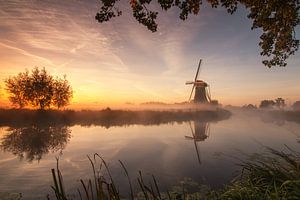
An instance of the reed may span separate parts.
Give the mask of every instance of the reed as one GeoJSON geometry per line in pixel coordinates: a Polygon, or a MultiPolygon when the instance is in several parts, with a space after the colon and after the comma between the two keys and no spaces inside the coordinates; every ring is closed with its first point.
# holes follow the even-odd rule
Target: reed
{"type": "Polygon", "coordinates": [[[227,186],[223,191],[219,192],[219,199],[268,199],[272,200],[281,199],[300,199],[300,159],[299,153],[292,151],[292,150],[288,153],[281,152],[270,148],[267,149],[274,156],[263,157],[251,162],[245,162],[241,164],[243,171],[241,175],[241,178],[235,181],[230,185],[227,186]]]}
{"type": "MultiPolygon", "coordinates": [[[[177,199],[188,200],[194,199],[201,200],[233,200],[237,199],[244,200],[253,200],[300,199],[300,154],[290,149],[288,153],[279,151],[267,147],[269,155],[261,157],[251,161],[242,162],[240,165],[242,169],[240,176],[235,179],[221,190],[212,190],[205,186],[199,187],[199,191],[189,193],[186,189],[184,183],[177,189],[162,191],[155,177],[152,174],[152,180],[146,184],[141,170],[137,179],[138,185],[138,193],[134,193],[130,176],[123,162],[119,161],[127,179],[130,187],[130,196],[122,196],[119,192],[107,164],[103,158],[97,154],[94,154],[93,159],[88,156],[93,172],[93,177],[85,182],[81,179],[80,181],[82,185],[81,189],[78,189],[78,195],[80,199],[91,200],[98,200],[115,199],[113,200],[128,199],[163,200],[179,200],[177,199]],[[109,177],[105,177],[101,170],[103,167],[109,177]],[[96,170],[96,164],[98,158],[100,162],[99,166],[96,170]]],[[[57,165],[56,170],[52,168],[53,183],[52,190],[53,189],[57,200],[69,200],[64,191],[63,179],[59,168],[57,159],[57,165]]]]}

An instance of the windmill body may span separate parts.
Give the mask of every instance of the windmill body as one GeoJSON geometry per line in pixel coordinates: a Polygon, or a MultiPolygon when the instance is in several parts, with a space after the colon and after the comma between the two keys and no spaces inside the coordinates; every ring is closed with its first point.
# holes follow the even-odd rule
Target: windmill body
{"type": "Polygon", "coordinates": [[[190,102],[193,94],[193,91],[194,93],[194,98],[193,102],[196,103],[209,103],[211,100],[209,88],[209,85],[205,82],[202,80],[198,80],[199,73],[202,60],[200,58],[200,61],[197,70],[196,75],[194,81],[187,81],[186,84],[191,84],[193,85],[191,93],[189,99],[190,102]],[[194,91],[195,90],[195,93],[194,91]]]}
{"type": "Polygon", "coordinates": [[[198,80],[197,80],[195,84],[196,84],[195,88],[194,103],[209,103],[210,101],[210,100],[207,94],[208,93],[207,90],[208,84],[202,81],[198,80]]]}

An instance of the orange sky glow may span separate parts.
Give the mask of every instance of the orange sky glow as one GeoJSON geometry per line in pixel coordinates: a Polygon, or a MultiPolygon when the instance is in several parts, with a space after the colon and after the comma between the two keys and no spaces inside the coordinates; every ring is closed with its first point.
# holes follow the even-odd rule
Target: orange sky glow
{"type": "Polygon", "coordinates": [[[131,104],[138,105],[143,102],[153,101],[171,103],[187,101],[191,88],[184,83],[193,79],[200,58],[204,59],[199,78],[209,83],[213,100],[217,99],[222,104],[240,105],[252,103],[258,105],[261,99],[273,99],[279,97],[286,99],[288,104],[300,99],[300,57],[298,52],[288,60],[288,66],[284,68],[275,67],[270,69],[264,66],[261,62],[263,58],[259,56],[259,30],[251,31],[251,21],[246,18],[246,11],[241,9],[233,16],[229,15],[222,9],[212,9],[205,5],[198,16],[192,16],[185,22],[179,21],[177,9],[166,13],[161,13],[158,19],[159,27],[158,32],[152,33],[133,19],[125,5],[122,17],[114,19],[108,23],[100,24],[93,19],[100,6],[96,1],[78,1],[74,0],[66,1],[34,1],[0,1],[0,101],[1,107],[10,107],[8,96],[4,88],[4,79],[35,67],[45,67],[51,75],[62,77],[65,73],[74,90],[74,97],[68,108],[77,109],[99,109],[107,107],[125,107],[131,104]]]}

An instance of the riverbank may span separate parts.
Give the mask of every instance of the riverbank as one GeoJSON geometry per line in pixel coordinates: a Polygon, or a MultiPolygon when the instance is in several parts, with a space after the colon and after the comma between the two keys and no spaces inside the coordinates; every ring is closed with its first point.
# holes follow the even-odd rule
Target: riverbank
{"type": "Polygon", "coordinates": [[[273,117],[278,119],[285,120],[293,122],[300,123],[300,113],[299,109],[298,111],[283,111],[277,110],[279,111],[269,111],[269,115],[273,116],[273,117]]]}
{"type": "Polygon", "coordinates": [[[46,125],[50,124],[71,126],[74,125],[89,126],[94,125],[107,127],[129,125],[137,124],[142,125],[156,125],[175,122],[180,123],[193,120],[205,122],[216,121],[227,119],[231,116],[231,112],[218,108],[214,110],[187,110],[155,111],[147,110],[141,111],[119,110],[106,109],[97,111],[87,110],[80,111],[66,110],[62,111],[56,110],[48,110],[4,109],[0,109],[0,126],[19,127],[27,126],[33,124],[46,125]]]}

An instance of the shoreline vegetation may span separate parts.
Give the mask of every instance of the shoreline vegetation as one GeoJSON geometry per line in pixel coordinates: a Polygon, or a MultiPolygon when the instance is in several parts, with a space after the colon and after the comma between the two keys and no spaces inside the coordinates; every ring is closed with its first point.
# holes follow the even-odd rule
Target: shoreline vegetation
{"type": "MultiPolygon", "coordinates": [[[[64,185],[62,172],[59,170],[58,159],[56,168],[51,170],[53,182],[52,188],[55,194],[54,198],[59,200],[80,199],[92,200],[97,199],[129,199],[158,200],[188,200],[190,199],[201,200],[259,200],[288,199],[295,200],[300,198],[300,153],[287,147],[287,151],[278,151],[271,148],[265,147],[267,151],[267,155],[262,155],[251,160],[241,161],[240,167],[242,169],[239,176],[226,185],[221,189],[214,190],[205,185],[200,185],[194,182],[184,181],[180,185],[169,190],[162,187],[154,175],[143,175],[141,171],[138,172],[138,177],[133,181],[127,171],[123,162],[119,160],[120,167],[127,179],[129,189],[128,194],[120,194],[118,190],[119,186],[114,181],[113,174],[111,174],[108,165],[103,158],[96,153],[93,157],[88,157],[91,167],[93,176],[87,180],[79,179],[78,184],[77,194],[70,195],[66,194],[64,185]],[[188,190],[191,185],[195,190],[188,190]]],[[[49,194],[47,199],[51,199],[49,194]]]]}
{"type": "Polygon", "coordinates": [[[203,110],[165,110],[161,111],[153,110],[142,110],[138,111],[122,110],[112,110],[108,108],[106,109],[97,111],[89,110],[76,111],[72,110],[40,110],[18,109],[0,109],[0,127],[21,127],[34,124],[45,125],[60,125],[71,126],[75,125],[88,126],[102,126],[107,128],[114,126],[143,125],[155,125],[171,123],[175,122],[180,123],[187,121],[195,120],[205,122],[219,121],[221,120],[228,119],[231,115],[230,111],[219,108],[203,110]]]}
{"type": "Polygon", "coordinates": [[[193,108],[156,110],[147,109],[143,110],[123,110],[119,109],[113,110],[109,108],[101,110],[50,110],[13,109],[8,109],[0,108],[0,127],[11,127],[15,128],[34,125],[40,125],[44,126],[51,125],[56,125],[72,126],[76,125],[85,126],[100,126],[108,128],[114,126],[145,125],[157,125],[171,123],[181,123],[189,121],[214,122],[229,119],[231,115],[237,112],[252,113],[261,117],[264,122],[280,122],[288,121],[298,123],[300,123],[300,110],[279,110],[257,109],[231,108],[223,108],[215,107],[213,108],[202,108],[197,110],[193,108]]]}
{"type": "Polygon", "coordinates": [[[269,111],[269,114],[275,118],[279,119],[280,120],[284,120],[293,122],[300,123],[300,110],[296,111],[282,111],[278,110],[280,111],[269,111]]]}
{"type": "Polygon", "coordinates": [[[293,109],[295,110],[287,109],[273,109],[269,108],[265,109],[249,107],[241,107],[232,106],[228,106],[223,108],[229,111],[234,115],[236,113],[245,113],[253,115],[260,117],[263,121],[267,123],[270,122],[275,122],[279,124],[282,122],[287,121],[291,122],[300,123],[300,109],[293,109]]]}

